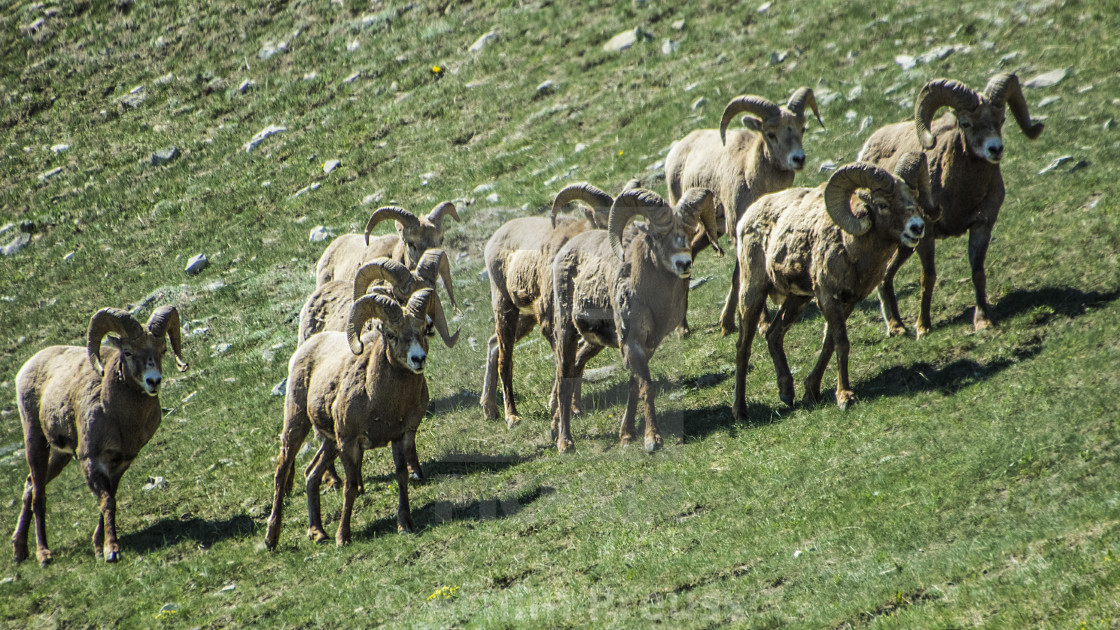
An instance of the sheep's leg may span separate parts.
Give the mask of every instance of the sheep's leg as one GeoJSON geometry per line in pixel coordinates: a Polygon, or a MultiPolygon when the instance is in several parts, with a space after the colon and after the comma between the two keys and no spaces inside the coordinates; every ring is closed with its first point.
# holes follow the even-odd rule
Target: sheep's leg
{"type": "Polygon", "coordinates": [[[37,558],[44,566],[51,561],[52,555],[47,546],[45,522],[45,486],[60,474],[73,457],[69,454],[59,451],[54,451],[46,447],[47,454],[36,453],[35,457],[47,457],[47,465],[41,486],[36,494],[36,485],[31,475],[28,476],[25,486],[22,509],[13,538],[16,563],[20,562],[28,556],[27,540],[31,517],[34,512],[34,499],[37,494],[43,497],[43,508],[42,517],[36,514],[37,558]]]}
{"type": "Polygon", "coordinates": [[[894,279],[897,272],[914,252],[913,248],[900,246],[890,260],[883,279],[878,288],[881,311],[887,327],[887,336],[908,335],[905,324],[902,320],[894,287],[894,279]]]}
{"type": "Polygon", "coordinates": [[[767,296],[761,285],[752,282],[752,284],[740,289],[739,306],[740,328],[736,348],[736,368],[734,388],[734,400],[732,411],[734,419],[738,422],[744,422],[748,421],[745,394],[745,382],[748,371],[752,345],[762,313],[765,307],[767,296]]]}
{"type": "Polygon", "coordinates": [[[809,297],[792,295],[787,297],[779,309],[772,324],[768,328],[766,334],[768,348],[775,366],[777,376],[780,399],[788,406],[792,406],[794,402],[794,388],[792,375],[784,348],[784,337],[809,301],[809,297]]]}
{"type": "Polygon", "coordinates": [[[30,524],[32,517],[32,506],[34,491],[34,485],[30,474],[26,479],[21,513],[17,521],[17,525],[12,537],[14,560],[17,564],[26,559],[29,554],[27,541],[30,524]]]}
{"type": "Polygon", "coordinates": [[[932,330],[931,317],[931,310],[932,296],[937,277],[935,261],[935,240],[932,236],[921,239],[916,249],[922,268],[920,279],[921,293],[919,316],[916,333],[919,338],[932,330]]]}
{"type": "Polygon", "coordinates": [[[636,420],[637,403],[640,395],[638,381],[632,372],[628,384],[628,390],[627,405],[620,423],[619,436],[620,444],[625,446],[631,443],[636,436],[636,420]]]}
{"type": "Polygon", "coordinates": [[[105,562],[110,563],[118,561],[120,556],[120,549],[117,537],[115,520],[116,512],[116,502],[115,497],[120,477],[111,477],[100,470],[101,466],[90,460],[85,460],[82,467],[86,473],[88,486],[99,500],[100,517],[93,535],[94,550],[97,557],[104,557],[105,562]]]}
{"type": "Polygon", "coordinates": [[[553,426],[553,431],[559,453],[571,452],[575,445],[571,435],[570,424],[576,379],[583,377],[575,371],[575,365],[579,333],[571,324],[558,327],[555,353],[557,369],[555,386],[558,394],[553,426]]]}
{"type": "MultiPolygon", "coordinates": [[[[361,470],[363,455],[363,449],[357,439],[351,439],[343,442],[339,449],[339,455],[344,469],[345,477],[343,488],[343,505],[336,537],[336,544],[341,546],[351,543],[351,519],[355,500],[358,495],[358,486],[362,476],[361,470]]],[[[407,449],[399,455],[394,447],[394,460],[407,460],[407,449]]],[[[407,463],[404,467],[403,481],[407,486],[407,463]]],[[[397,464],[398,482],[402,479],[400,463],[397,464]]]]}
{"type": "Polygon", "coordinates": [[[804,381],[805,395],[805,400],[814,404],[820,402],[820,390],[824,372],[835,350],[835,339],[832,333],[831,325],[826,324],[823,334],[822,345],[816,364],[804,381]]]}
{"type": "Polygon", "coordinates": [[[645,433],[644,446],[647,452],[652,452],[659,449],[663,446],[663,441],[658,429],[654,402],[656,394],[656,387],[651,378],[648,363],[649,357],[644,348],[634,341],[629,341],[623,345],[625,350],[623,357],[624,361],[632,372],[630,392],[628,398],[627,411],[622,423],[628,423],[628,427],[632,430],[636,411],[635,407],[639,399],[642,404],[645,421],[645,433]]]}
{"type": "Polygon", "coordinates": [[[321,542],[327,540],[328,536],[322,526],[320,492],[321,481],[327,467],[331,465],[337,455],[337,447],[333,439],[325,438],[315,458],[318,463],[307,475],[306,486],[306,493],[309,523],[308,536],[313,542],[321,542]]]}
{"type": "Polygon", "coordinates": [[[577,348],[575,361],[576,367],[576,371],[580,376],[575,382],[572,402],[571,406],[573,416],[583,412],[582,397],[582,385],[583,381],[582,376],[588,362],[602,351],[603,347],[598,345],[590,344],[581,338],[577,348]]]}
{"type": "Polygon", "coordinates": [[[522,316],[517,308],[511,303],[507,303],[495,310],[498,351],[498,373],[501,383],[504,400],[504,405],[507,428],[511,428],[521,421],[520,417],[517,411],[514,397],[512,368],[513,364],[513,350],[518,337],[522,316]]]}
{"type": "MultiPolygon", "coordinates": [[[[282,524],[282,514],[284,497],[291,494],[294,483],[295,458],[309,431],[310,423],[304,415],[302,420],[289,414],[281,438],[281,446],[277,461],[277,467],[275,475],[273,505],[268,522],[265,541],[266,548],[271,550],[276,547],[282,524]]],[[[305,472],[309,476],[313,467],[319,460],[318,452],[305,472]]]]}
{"type": "Polygon", "coordinates": [[[735,319],[739,302],[740,280],[741,269],[738,259],[736,258],[733,269],[733,273],[728,293],[725,299],[720,318],[721,336],[725,337],[736,331],[735,319]]]}
{"type": "MultiPolygon", "coordinates": [[[[407,462],[410,472],[410,479],[420,482],[424,482],[425,478],[418,456],[415,443],[415,431],[409,431],[411,447],[408,453],[408,458],[407,462]]],[[[359,494],[363,489],[360,485],[359,494]]]]}
{"type": "Polygon", "coordinates": [[[480,398],[480,403],[486,420],[494,420],[498,418],[498,412],[496,402],[496,392],[498,376],[497,372],[498,358],[498,336],[495,334],[490,337],[487,344],[487,358],[482,391],[480,398]]]}
{"type": "Polygon", "coordinates": [[[987,299],[986,286],[985,260],[991,237],[992,225],[985,224],[972,227],[969,232],[968,252],[976,298],[976,307],[974,313],[974,330],[979,331],[994,325],[987,299]]]}
{"type": "Polygon", "coordinates": [[[691,331],[687,318],[688,307],[689,303],[689,295],[690,291],[686,288],[684,295],[684,306],[683,315],[680,323],[676,329],[678,339],[684,339],[690,335],[691,331]]]}
{"type": "Polygon", "coordinates": [[[398,505],[397,516],[399,533],[411,533],[416,530],[411,517],[408,493],[408,471],[406,461],[406,454],[414,451],[414,434],[407,433],[398,440],[394,440],[391,444],[398,486],[398,505]]]}

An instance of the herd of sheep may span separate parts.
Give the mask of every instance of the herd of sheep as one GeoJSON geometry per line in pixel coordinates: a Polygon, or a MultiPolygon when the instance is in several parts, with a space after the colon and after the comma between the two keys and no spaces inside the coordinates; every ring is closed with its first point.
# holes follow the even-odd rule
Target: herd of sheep
{"type": "MultiPolygon", "coordinates": [[[[644,417],[644,448],[651,452],[661,447],[649,360],[673,330],[686,334],[689,281],[696,255],[709,245],[722,255],[719,238],[726,233],[735,249],[733,280],[719,320],[723,335],[739,330],[732,414],[746,421],[745,378],[755,331],[763,333],[774,364],[781,401],[794,405],[794,383],[783,345],[786,333],[809,303],[815,301],[826,324],[819,358],[803,383],[805,399],[818,402],[824,372],[834,352],[837,358],[836,402],[843,409],[856,398],[849,385],[847,321],[854,307],[877,287],[888,335],[906,334],[893,288],[894,274],[915,250],[922,264],[918,336],[930,331],[935,239],[969,234],[968,251],[976,297],[974,328],[992,326],[984,266],[987,248],[1004,197],[1002,128],[1007,107],[1027,138],[1037,138],[1044,125],[1032,120],[1015,74],[999,74],[979,93],[956,81],[940,79],[925,84],[916,98],[914,120],[886,126],[868,138],[855,163],[841,166],[818,188],[791,188],[796,172],[805,166],[806,106],[821,121],[813,91],[798,88],[783,107],[754,94],[737,97],[726,106],[718,129],[695,130],[675,144],[666,158],[667,199],[631,180],[615,197],[588,183],[568,185],[555,196],[551,217],[517,217],[495,231],[484,249],[496,329],[488,347],[481,403],[486,418],[498,419],[497,391],[500,380],[508,426],[520,422],[512,387],[512,354],[515,343],[538,327],[554,351],[556,371],[551,395],[552,435],[561,454],[572,449],[571,416],[582,408],[580,387],[586,363],[608,346],[618,349],[630,375],[627,405],[618,430],[621,444],[635,440],[638,405],[644,417]],[[576,200],[588,206],[584,218],[563,217],[558,211],[576,200]],[[742,129],[728,129],[735,117],[745,114],[742,129]]],[[[436,288],[439,280],[456,310],[447,257],[442,250],[446,216],[459,220],[454,204],[444,202],[423,218],[392,205],[373,212],[364,233],[339,236],[324,252],[315,269],[317,287],[300,312],[299,344],[290,361],[274,496],[265,541],[269,550],[278,546],[284,501],[293,488],[295,457],[312,428],[322,443],[305,472],[310,538],[325,540],[319,501],[322,479],[342,486],[344,502],[335,541],[348,543],[354,500],[361,491],[363,451],[391,445],[399,491],[398,530],[414,530],[408,499],[408,478],[424,479],[414,441],[429,400],[424,368],[435,333],[448,348],[456,344],[436,288]],[[390,218],[398,223],[398,234],[370,238],[375,225],[390,218]],[[334,459],[341,459],[344,481],[335,474],[334,459]]],[[[96,555],[111,563],[121,557],[115,524],[115,497],[120,478],[161,423],[159,392],[168,339],[178,368],[183,370],[178,311],[164,305],[143,325],[122,309],[104,308],[90,318],[86,348],[53,345],[32,356],[17,374],[17,395],[30,471],[13,540],[15,561],[28,557],[28,532],[34,517],[38,561],[50,562],[45,523],[45,487],[73,458],[78,460],[88,485],[100,502],[100,518],[93,537],[96,555]]]]}

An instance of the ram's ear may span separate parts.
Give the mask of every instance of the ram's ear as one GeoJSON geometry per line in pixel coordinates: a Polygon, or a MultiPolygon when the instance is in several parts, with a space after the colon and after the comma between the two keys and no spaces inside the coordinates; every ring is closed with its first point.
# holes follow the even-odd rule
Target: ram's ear
{"type": "Polygon", "coordinates": [[[758,133],[762,131],[762,121],[758,118],[751,116],[743,116],[741,120],[742,124],[747,128],[758,133]]]}

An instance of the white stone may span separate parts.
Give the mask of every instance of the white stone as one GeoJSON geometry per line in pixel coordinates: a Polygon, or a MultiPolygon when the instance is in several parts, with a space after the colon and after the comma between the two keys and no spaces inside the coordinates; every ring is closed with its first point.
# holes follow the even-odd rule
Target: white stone
{"type": "Polygon", "coordinates": [[[196,275],[208,266],[209,261],[205,254],[200,253],[189,260],[185,272],[189,275],[196,275]]]}
{"type": "Polygon", "coordinates": [[[337,168],[340,164],[340,160],[335,159],[331,159],[323,162],[323,169],[324,173],[328,174],[337,168]]]}
{"type": "Polygon", "coordinates": [[[51,151],[56,154],[58,154],[67,150],[71,147],[67,144],[56,144],[51,147],[51,151]]]}
{"type": "Polygon", "coordinates": [[[618,33],[614,36],[603,45],[602,50],[609,52],[619,52],[630,48],[637,42],[640,33],[640,29],[632,29],[618,33]]]}
{"type": "Polygon", "coordinates": [[[904,70],[909,70],[913,68],[917,65],[917,60],[914,56],[902,54],[894,56],[894,61],[904,70]]]}
{"type": "Polygon", "coordinates": [[[661,51],[663,55],[670,55],[677,52],[680,46],[680,43],[674,40],[670,39],[664,39],[661,47],[661,51]]]}
{"type": "Polygon", "coordinates": [[[267,138],[274,135],[288,131],[285,127],[274,125],[270,125],[265,128],[253,136],[248,142],[243,145],[246,153],[250,152],[267,138]]]}
{"type": "Polygon", "coordinates": [[[481,36],[468,48],[469,52],[480,52],[485,48],[488,43],[496,38],[496,34],[494,31],[490,31],[481,36]]]}
{"type": "Polygon", "coordinates": [[[1057,69],[1034,76],[1023,83],[1023,87],[1030,88],[1036,88],[1051,87],[1056,85],[1064,79],[1067,73],[1066,69],[1057,69]]]}
{"type": "Polygon", "coordinates": [[[494,204],[498,203],[499,199],[499,195],[496,193],[492,193],[487,195],[486,199],[488,203],[494,204]]]}
{"type": "Polygon", "coordinates": [[[309,242],[321,242],[330,238],[331,236],[330,232],[322,225],[318,225],[310,231],[309,242]]]}

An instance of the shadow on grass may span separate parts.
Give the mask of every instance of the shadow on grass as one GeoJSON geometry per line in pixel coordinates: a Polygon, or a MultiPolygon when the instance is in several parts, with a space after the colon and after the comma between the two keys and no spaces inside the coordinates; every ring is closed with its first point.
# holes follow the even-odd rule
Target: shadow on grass
{"type": "Polygon", "coordinates": [[[870,400],[913,392],[936,391],[948,394],[956,393],[967,387],[989,378],[1020,362],[1031,359],[1041,352],[1041,342],[1015,349],[1012,358],[998,358],[984,364],[971,359],[960,359],[939,368],[927,362],[921,362],[905,366],[894,366],[881,372],[869,381],[863,383],[855,388],[858,396],[865,400],[870,400]]]}
{"type": "Polygon", "coordinates": [[[747,405],[747,420],[743,422],[735,422],[730,405],[711,406],[689,411],[685,414],[684,435],[686,441],[705,437],[718,431],[727,431],[733,439],[740,430],[761,427],[781,419],[782,415],[779,408],[748,400],[747,405]]]}
{"type": "MultiPolygon", "coordinates": [[[[1045,306],[1051,308],[1054,312],[1069,318],[1074,318],[1085,314],[1088,309],[1100,307],[1116,300],[1120,295],[1120,291],[1101,292],[1097,291],[1084,292],[1074,288],[1054,287],[1046,287],[1041,289],[1015,290],[1006,295],[995,305],[994,310],[997,320],[1004,319],[1045,306]]],[[[968,309],[969,320],[970,322],[972,309],[968,309]]]]}
{"type": "Polygon", "coordinates": [[[137,532],[127,533],[118,537],[122,548],[139,553],[147,553],[176,544],[185,540],[194,541],[201,549],[209,548],[215,543],[233,537],[252,533],[254,529],[254,521],[248,515],[240,514],[221,521],[210,521],[192,516],[185,518],[166,518],[137,532]]]}
{"type": "MultiPolygon", "coordinates": [[[[480,498],[475,500],[454,502],[450,501],[434,501],[411,511],[414,524],[421,530],[447,522],[484,521],[510,517],[540,498],[555,493],[555,488],[543,485],[528,489],[517,495],[504,499],[494,499],[480,498]]],[[[382,518],[370,523],[359,532],[355,532],[355,537],[372,537],[397,533],[397,522],[394,510],[393,516],[382,518]]]]}

